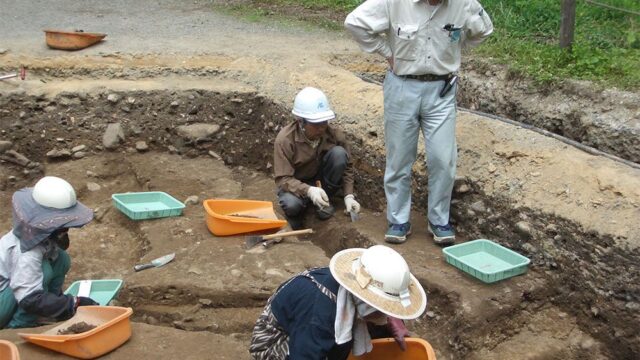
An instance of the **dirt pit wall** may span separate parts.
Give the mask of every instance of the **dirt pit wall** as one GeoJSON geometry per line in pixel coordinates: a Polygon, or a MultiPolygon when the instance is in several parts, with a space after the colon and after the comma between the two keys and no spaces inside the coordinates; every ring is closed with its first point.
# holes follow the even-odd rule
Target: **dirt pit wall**
{"type": "MultiPolygon", "coordinates": [[[[558,310],[573,320],[581,331],[601,343],[601,347],[580,346],[567,352],[565,358],[589,358],[585,353],[591,351],[594,359],[603,356],[624,359],[640,352],[640,344],[637,339],[640,299],[638,249],[621,246],[615,236],[590,231],[581,224],[558,215],[515,204],[508,192],[487,192],[480,178],[463,164],[473,160],[474,153],[461,151],[461,162],[468,171],[456,181],[452,215],[461,238],[490,237],[532,259],[530,276],[537,282],[543,284],[517,294],[518,304],[501,310],[489,321],[478,314],[470,315],[456,310],[465,307],[460,295],[447,293],[446,286],[432,283],[427,273],[418,278],[432,290],[430,296],[447,300],[431,300],[444,318],[437,331],[428,330],[430,315],[415,330],[439,345],[442,352],[455,358],[472,357],[474,353],[488,352],[512,341],[530,325],[528,318],[537,318],[537,313],[550,308],[554,317],[558,310]],[[486,333],[494,334],[489,342],[484,338],[486,333]]],[[[46,172],[48,166],[62,162],[85,162],[102,153],[147,154],[168,153],[188,161],[202,158],[218,160],[231,169],[250,169],[271,177],[273,140],[279,129],[290,120],[289,110],[263,95],[254,93],[194,91],[63,93],[53,98],[12,93],[0,98],[0,130],[5,146],[2,157],[0,185],[5,202],[12,191],[31,184],[46,172]],[[120,127],[115,137],[105,139],[111,125],[120,127]]],[[[382,184],[383,154],[361,147],[361,134],[351,134],[357,172],[356,185],[358,196],[372,214],[383,221],[384,199],[382,184]]],[[[364,246],[379,242],[380,238],[362,233],[328,229],[320,232],[313,241],[329,255],[345,247],[364,246]]],[[[190,328],[181,317],[157,315],[170,312],[159,306],[145,311],[146,317],[176,327],[190,328]]],[[[426,184],[422,177],[414,177],[415,210],[421,211],[427,195],[426,184]]],[[[174,296],[164,305],[175,306],[196,301],[188,294],[176,289],[174,296]]],[[[262,293],[239,305],[257,310],[271,289],[264,289],[262,293]]],[[[152,175],[148,172],[131,179],[143,190],[150,190],[152,175]]],[[[142,306],[128,299],[144,288],[123,290],[124,304],[142,306]]],[[[232,331],[247,331],[246,324],[228,325],[232,331]]],[[[143,240],[139,249],[140,255],[146,252],[143,240]]],[[[193,330],[212,330],[204,325],[193,330]]],[[[118,170],[110,176],[118,177],[118,170]]]]}

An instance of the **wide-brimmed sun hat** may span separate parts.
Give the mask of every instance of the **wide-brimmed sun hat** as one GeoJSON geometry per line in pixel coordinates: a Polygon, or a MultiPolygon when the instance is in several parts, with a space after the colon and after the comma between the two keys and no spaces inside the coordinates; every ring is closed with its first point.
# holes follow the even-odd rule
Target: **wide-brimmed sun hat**
{"type": "Polygon", "coordinates": [[[407,263],[401,255],[391,248],[381,245],[377,245],[367,249],[359,248],[345,249],[335,254],[330,260],[330,271],[337,282],[352,294],[376,309],[390,316],[400,319],[414,319],[420,316],[426,308],[427,302],[427,297],[422,287],[416,278],[410,273],[407,263]]]}
{"type": "Polygon", "coordinates": [[[28,251],[40,243],[56,230],[63,228],[70,228],[81,227],[93,220],[93,210],[76,200],[76,193],[69,183],[60,178],[48,176],[43,178],[32,188],[24,188],[15,192],[12,199],[13,211],[13,232],[20,240],[22,252],[28,251]]]}

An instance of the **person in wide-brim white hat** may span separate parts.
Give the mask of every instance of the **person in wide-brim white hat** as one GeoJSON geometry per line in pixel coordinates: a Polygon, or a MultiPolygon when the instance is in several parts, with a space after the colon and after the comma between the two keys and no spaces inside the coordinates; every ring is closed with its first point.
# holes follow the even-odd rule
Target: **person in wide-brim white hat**
{"type": "Polygon", "coordinates": [[[343,360],[351,353],[358,356],[372,350],[369,326],[382,331],[382,337],[393,336],[401,348],[405,349],[404,337],[409,334],[401,319],[414,319],[420,316],[426,308],[427,300],[425,292],[414,276],[410,273],[406,261],[394,250],[385,246],[379,245],[366,249],[346,249],[334,255],[328,268],[319,268],[306,271],[293,277],[280,286],[268,301],[254,328],[249,351],[254,360],[316,359],[343,360]]]}

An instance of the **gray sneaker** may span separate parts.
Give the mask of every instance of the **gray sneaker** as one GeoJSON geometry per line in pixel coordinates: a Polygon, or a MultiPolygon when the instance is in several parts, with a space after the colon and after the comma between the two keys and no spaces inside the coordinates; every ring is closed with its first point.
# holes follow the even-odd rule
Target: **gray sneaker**
{"type": "Polygon", "coordinates": [[[447,224],[443,226],[433,224],[429,221],[429,231],[433,236],[435,244],[446,245],[453,244],[455,241],[455,232],[451,224],[447,224]]]}
{"type": "Polygon", "coordinates": [[[385,235],[385,241],[389,243],[398,244],[404,243],[409,235],[411,234],[411,224],[408,222],[403,224],[394,224],[390,223],[388,226],[388,229],[385,235]]]}

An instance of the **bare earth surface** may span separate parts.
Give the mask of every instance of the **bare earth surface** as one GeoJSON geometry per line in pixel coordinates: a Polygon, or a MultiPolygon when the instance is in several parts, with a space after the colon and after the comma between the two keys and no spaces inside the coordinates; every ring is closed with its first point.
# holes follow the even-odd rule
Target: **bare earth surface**
{"type": "MultiPolygon", "coordinates": [[[[70,2],[0,2],[0,74],[12,72],[20,65],[28,66],[27,80],[0,80],[0,203],[0,225],[9,232],[11,221],[10,197],[16,189],[33,185],[42,174],[62,176],[73,184],[81,201],[96,210],[96,221],[71,233],[72,267],[66,283],[82,279],[121,278],[125,284],[114,304],[134,308],[132,339],[104,359],[248,359],[247,348],[252,326],[270,294],[283,280],[307,267],[328,265],[329,257],[341,248],[382,243],[386,222],[382,177],[384,162],[381,87],[359,77],[379,78],[384,70],[378,59],[362,54],[344,34],[248,22],[216,14],[206,1],[70,2]],[[358,175],[355,189],[364,207],[361,221],[353,223],[341,215],[323,223],[309,216],[307,224],[317,232],[311,237],[287,240],[268,249],[244,250],[244,236],[215,237],[207,230],[202,200],[213,198],[276,200],[271,169],[273,140],[280,127],[290,121],[289,107],[296,92],[307,85],[324,89],[339,116],[335,123],[351,135],[358,175]],[[196,196],[179,217],[133,222],[112,206],[111,194],[132,191],[165,191],[181,201],[196,196]],[[62,28],[109,33],[105,42],[78,52],[53,51],[44,45],[43,28],[62,28]],[[177,259],[164,267],[135,273],[132,266],[174,251],[177,259]],[[107,124],[120,124],[125,139],[117,143],[104,143],[107,124]],[[212,124],[207,134],[195,134],[185,125],[212,124]]],[[[414,334],[431,342],[439,359],[635,359],[640,351],[640,284],[640,171],[638,167],[584,152],[561,141],[487,117],[460,111],[457,126],[459,161],[452,215],[461,241],[489,238],[532,259],[528,274],[488,286],[445,263],[441,249],[433,244],[425,226],[426,180],[423,158],[415,165],[413,234],[408,242],[397,247],[429,294],[428,312],[408,325],[414,334]]],[[[629,135],[609,136],[603,121],[588,123],[604,149],[625,149],[613,155],[637,162],[637,94],[625,93],[622,101],[612,100],[619,91],[590,89],[571,92],[574,100],[553,94],[534,93],[539,100],[519,113],[525,123],[537,106],[548,101],[563,129],[612,113],[629,135]],[[567,119],[565,108],[590,103],[594,106],[580,116],[567,119]]],[[[467,90],[495,83],[501,70],[472,64],[460,94],[465,106],[487,111],[487,104],[525,103],[488,89],[484,97],[467,90]]],[[[21,341],[14,330],[1,330],[0,338],[16,342],[25,360],[64,357],[21,341]]],[[[527,122],[543,127],[550,117],[527,122]]],[[[494,114],[511,115],[496,108],[494,114]]],[[[333,201],[341,211],[341,198],[333,201]]]]}

